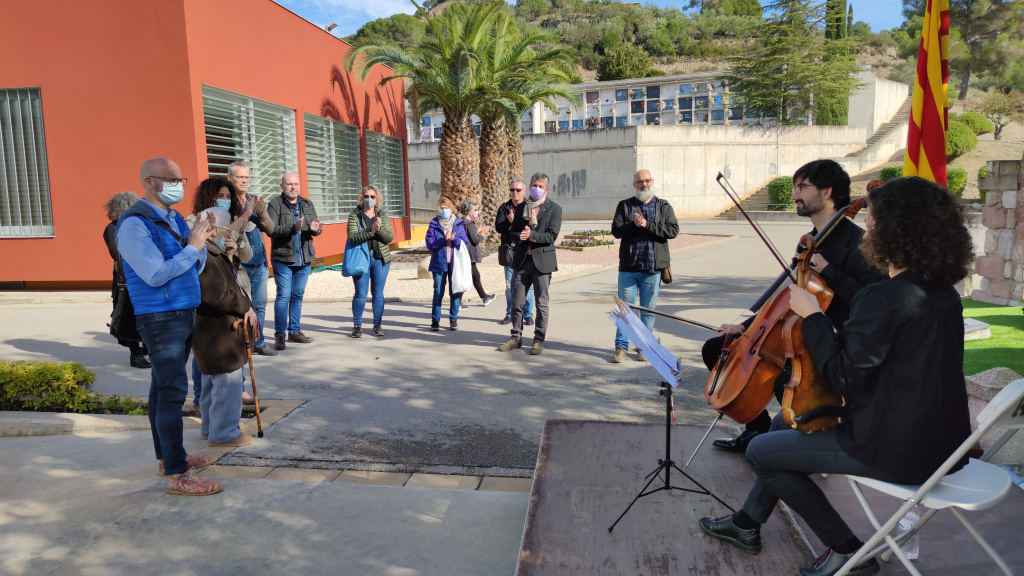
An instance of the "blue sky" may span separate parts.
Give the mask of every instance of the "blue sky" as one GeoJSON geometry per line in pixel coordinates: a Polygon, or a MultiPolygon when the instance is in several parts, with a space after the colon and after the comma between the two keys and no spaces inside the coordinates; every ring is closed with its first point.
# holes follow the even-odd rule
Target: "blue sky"
{"type": "MultiPolygon", "coordinates": [[[[278,3],[311,22],[322,27],[332,23],[338,24],[332,33],[339,37],[351,35],[366,22],[398,13],[412,14],[415,9],[409,0],[274,0],[278,3]]],[[[900,0],[847,0],[853,5],[855,20],[868,22],[874,32],[896,27],[902,23],[901,4],[900,0]]],[[[687,2],[676,0],[661,0],[652,3],[662,7],[681,6],[687,2]]]]}

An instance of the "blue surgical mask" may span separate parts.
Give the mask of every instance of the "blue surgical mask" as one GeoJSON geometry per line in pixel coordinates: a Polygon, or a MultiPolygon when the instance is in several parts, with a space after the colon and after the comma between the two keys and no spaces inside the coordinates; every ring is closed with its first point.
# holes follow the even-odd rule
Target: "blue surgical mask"
{"type": "Polygon", "coordinates": [[[230,211],[231,205],[231,199],[216,199],[216,206],[225,210],[230,211]]]}
{"type": "Polygon", "coordinates": [[[531,199],[535,202],[543,198],[545,194],[545,190],[538,187],[531,187],[530,191],[530,195],[531,199]]]}
{"type": "Polygon", "coordinates": [[[158,193],[159,198],[166,204],[171,205],[178,203],[184,198],[184,187],[183,183],[179,182],[174,185],[163,183],[161,192],[158,193]]]}
{"type": "Polygon", "coordinates": [[[220,251],[224,252],[226,249],[226,243],[224,239],[219,237],[211,240],[217,246],[220,251]]]}
{"type": "Polygon", "coordinates": [[[441,219],[447,219],[451,217],[451,210],[447,208],[445,208],[440,210],[439,215],[441,219]]]}

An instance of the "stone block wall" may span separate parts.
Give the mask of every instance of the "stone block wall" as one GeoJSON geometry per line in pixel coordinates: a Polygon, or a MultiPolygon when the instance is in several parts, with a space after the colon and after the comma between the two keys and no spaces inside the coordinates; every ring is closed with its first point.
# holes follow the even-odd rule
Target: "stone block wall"
{"type": "Polygon", "coordinates": [[[1002,305],[1020,306],[1024,300],[1024,174],[1022,161],[988,161],[988,176],[979,181],[979,187],[987,190],[986,203],[982,213],[982,222],[986,229],[984,255],[977,258],[975,264],[975,274],[981,276],[980,286],[970,294],[973,300],[1002,305]]]}

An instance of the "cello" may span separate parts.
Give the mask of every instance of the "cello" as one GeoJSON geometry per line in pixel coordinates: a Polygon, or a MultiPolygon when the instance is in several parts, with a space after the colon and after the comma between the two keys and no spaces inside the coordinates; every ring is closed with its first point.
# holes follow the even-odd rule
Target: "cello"
{"type": "MultiPolygon", "coordinates": [[[[788,391],[790,412],[787,424],[808,432],[824,429],[837,423],[838,419],[814,422],[822,415],[834,410],[833,406],[841,405],[841,400],[824,393],[828,388],[820,374],[814,369],[798,326],[789,325],[791,350],[787,350],[787,324],[795,316],[790,309],[787,282],[792,281],[804,287],[816,298],[821,309],[827,309],[833,295],[823,278],[809,266],[809,260],[815,249],[845,217],[854,217],[859,211],[863,201],[859,200],[839,211],[813,239],[808,234],[801,244],[805,267],[800,278],[794,278],[791,271],[799,262],[787,267],[776,254],[785,271],[750,309],[756,314],[739,339],[727,337],[718,361],[712,370],[705,387],[705,397],[712,408],[740,423],[749,422],[767,406],[774,393],[774,382],[789,363],[793,368],[793,377],[784,391],[784,401],[788,391]]],[[[739,203],[738,197],[723,184],[724,176],[719,174],[717,180],[767,245],[767,240],[739,203]]]]}

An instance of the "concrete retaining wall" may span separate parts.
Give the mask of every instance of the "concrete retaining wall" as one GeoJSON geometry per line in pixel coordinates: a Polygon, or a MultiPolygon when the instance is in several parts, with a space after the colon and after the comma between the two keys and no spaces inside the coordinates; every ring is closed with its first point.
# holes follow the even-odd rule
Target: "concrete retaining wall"
{"type": "Polygon", "coordinates": [[[865,84],[851,95],[848,122],[852,126],[867,126],[872,134],[883,124],[889,121],[902,105],[909,94],[909,85],[875,77],[873,72],[868,68],[863,68],[857,75],[857,79],[865,84]]]}

